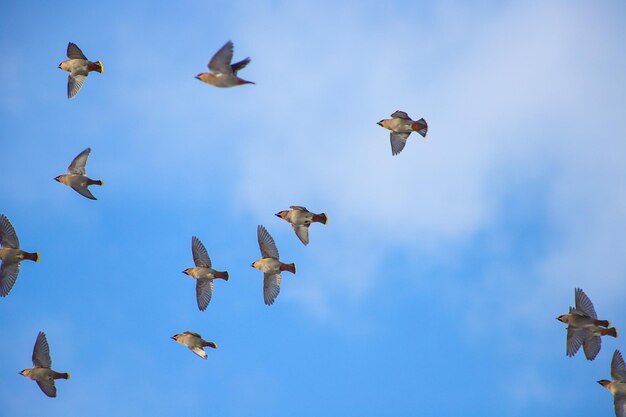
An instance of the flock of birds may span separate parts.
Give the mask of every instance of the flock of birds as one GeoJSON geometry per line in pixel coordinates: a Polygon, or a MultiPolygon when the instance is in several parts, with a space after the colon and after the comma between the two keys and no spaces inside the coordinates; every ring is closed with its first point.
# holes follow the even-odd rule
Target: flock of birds
{"type": "MultiPolygon", "coordinates": [[[[617,337],[617,331],[608,320],[598,320],[593,304],[582,289],[575,288],[575,307],[570,307],[568,314],[561,315],[557,319],[567,325],[566,356],[574,356],[582,345],[587,360],[594,360],[601,349],[601,336],[617,337]]],[[[272,305],[279,294],[283,270],[296,274],[296,263],[282,263],[273,238],[263,225],[257,227],[257,237],[262,257],[250,265],[264,273],[263,296],[265,305],[272,305]]],[[[6,297],[14,286],[23,260],[39,261],[39,253],[31,253],[21,250],[18,237],[9,219],[4,215],[0,215],[0,296],[6,297]]],[[[181,271],[196,280],[196,301],[200,311],[206,310],[212,298],[215,279],[229,280],[228,272],[213,269],[211,260],[205,247],[198,237],[193,236],[191,248],[194,266],[181,271]]],[[[229,40],[214,55],[208,63],[209,72],[201,73],[194,77],[205,83],[223,88],[256,83],[239,78],[236,74],[250,63],[250,57],[233,64],[233,44],[229,40]]],[[[33,368],[21,370],[20,374],[37,382],[42,391],[49,397],[56,397],[55,379],[70,379],[70,373],[60,373],[52,370],[49,346],[44,332],[38,333],[32,356],[33,368]]],[[[102,61],[90,62],[77,45],[70,42],[67,48],[68,59],[60,63],[58,68],[69,72],[67,90],[68,98],[73,98],[80,90],[89,73],[95,71],[103,74],[104,67],[102,61]]],[[[389,130],[392,155],[397,155],[403,150],[411,133],[416,132],[425,138],[429,127],[423,118],[415,121],[402,111],[395,111],[390,118],[379,121],[378,125],[389,130]]],[[[85,168],[91,149],[87,148],[75,157],[69,165],[67,174],[56,176],[55,180],[70,187],[86,198],[96,200],[88,187],[92,185],[104,185],[103,181],[88,178],[85,168]]],[[[597,381],[613,394],[616,417],[626,417],[626,366],[620,351],[615,350],[611,364],[611,380],[597,381]]],[[[301,206],[294,206],[274,214],[290,224],[299,240],[306,246],[309,242],[309,228],[312,223],[328,224],[327,213],[316,214],[301,206]]],[[[203,340],[198,333],[187,331],[170,337],[204,359],[208,359],[204,347],[218,348],[217,343],[203,340]]]]}

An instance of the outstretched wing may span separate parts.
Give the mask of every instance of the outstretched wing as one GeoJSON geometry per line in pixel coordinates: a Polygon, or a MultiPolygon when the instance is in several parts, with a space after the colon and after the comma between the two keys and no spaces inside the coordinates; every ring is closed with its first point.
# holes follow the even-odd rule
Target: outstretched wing
{"type": "Polygon", "coordinates": [[[279,259],[279,253],[274,241],[272,237],[262,225],[258,225],[257,232],[258,241],[261,252],[263,258],[270,258],[279,259]]]}
{"type": "Polygon", "coordinates": [[[52,398],[56,397],[56,389],[55,385],[54,380],[44,380],[46,381],[37,380],[36,382],[40,388],[48,397],[52,397],[52,398]]]}
{"type": "Polygon", "coordinates": [[[87,60],[86,56],[83,53],[79,47],[75,44],[69,41],[67,49],[67,54],[68,58],[73,59],[82,59],[87,60]]]}
{"type": "Polygon", "coordinates": [[[213,56],[208,64],[208,68],[213,72],[218,73],[230,73],[233,71],[230,64],[232,60],[233,54],[233,43],[230,41],[228,41],[213,56]]]}
{"type": "Polygon", "coordinates": [[[76,184],[72,184],[71,187],[72,188],[77,192],[82,195],[92,200],[97,200],[95,196],[91,193],[87,187],[88,186],[83,186],[76,184]]]}
{"type": "Polygon", "coordinates": [[[584,339],[581,330],[576,330],[568,325],[567,331],[566,350],[566,355],[569,357],[574,356],[577,352],[582,344],[584,339]]]}
{"type": "Polygon", "coordinates": [[[91,149],[87,148],[75,157],[72,161],[68,167],[68,172],[71,174],[82,175],[86,175],[86,171],[85,168],[91,149]]]}
{"type": "Polygon", "coordinates": [[[392,151],[392,155],[396,155],[400,153],[403,149],[410,134],[410,132],[390,132],[390,139],[392,151]]]}
{"type": "Polygon", "coordinates": [[[245,67],[249,64],[250,60],[250,58],[248,57],[238,62],[231,65],[231,69],[234,75],[237,75],[237,72],[245,67]]]}
{"type": "Polygon", "coordinates": [[[292,224],[292,226],[297,236],[301,241],[304,245],[308,245],[309,241],[309,225],[301,225],[295,226],[297,225],[292,224]]]}
{"type": "Polygon", "coordinates": [[[5,215],[0,215],[0,243],[2,247],[6,247],[18,249],[19,247],[19,240],[14,229],[12,225],[8,219],[5,215]]]}
{"type": "Polygon", "coordinates": [[[79,92],[82,87],[84,82],[88,75],[86,72],[76,72],[68,75],[68,99],[73,97],[79,92]]]}
{"type": "Polygon", "coordinates": [[[280,286],[282,279],[281,274],[272,274],[264,273],[264,301],[266,305],[272,305],[280,292],[280,286]]]}
{"type": "Polygon", "coordinates": [[[51,360],[50,356],[48,343],[44,332],[39,332],[36,341],[33,352],[32,359],[33,365],[37,367],[47,368],[51,368],[51,360]]]}
{"type": "Polygon", "coordinates": [[[0,266],[0,296],[5,297],[9,294],[17,279],[20,269],[20,263],[12,263],[8,264],[4,261],[0,266]]]}
{"type": "Polygon", "coordinates": [[[396,111],[390,116],[393,118],[399,118],[409,120],[411,120],[407,113],[402,111],[396,111]]]}
{"type": "Polygon", "coordinates": [[[210,258],[206,249],[203,244],[197,237],[193,236],[192,239],[192,251],[194,262],[197,267],[201,267],[210,268],[212,264],[210,258]]]}
{"type": "Polygon", "coordinates": [[[601,340],[600,336],[592,336],[588,333],[583,342],[583,348],[585,355],[588,360],[594,360],[600,351],[601,349],[601,340]]]}
{"type": "Polygon", "coordinates": [[[626,366],[624,360],[620,351],[619,350],[615,350],[612,360],[611,365],[611,376],[613,380],[622,382],[626,382],[626,366]]]}
{"type": "Polygon", "coordinates": [[[597,315],[593,305],[589,298],[587,296],[582,289],[576,287],[575,292],[575,304],[576,310],[581,311],[588,316],[594,319],[597,319],[597,315]]]}
{"type": "Polygon", "coordinates": [[[205,311],[209,304],[211,300],[214,286],[213,279],[198,279],[196,283],[196,292],[197,304],[200,311],[205,311]]]}

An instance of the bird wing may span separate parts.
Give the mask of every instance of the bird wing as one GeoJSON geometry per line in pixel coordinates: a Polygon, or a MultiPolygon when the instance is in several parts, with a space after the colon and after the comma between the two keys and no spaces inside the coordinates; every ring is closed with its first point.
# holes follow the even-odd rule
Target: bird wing
{"type": "Polygon", "coordinates": [[[619,350],[615,350],[612,360],[611,365],[611,375],[612,379],[618,381],[622,382],[626,382],[626,365],[623,358],[621,353],[619,350]]]}
{"type": "Polygon", "coordinates": [[[293,205],[295,206],[290,206],[291,209],[296,210],[307,211],[308,213],[308,211],[305,207],[301,206],[297,206],[293,205]]]}
{"type": "Polygon", "coordinates": [[[19,273],[20,267],[20,263],[12,263],[8,264],[3,262],[0,268],[0,297],[6,297],[10,292],[15,283],[19,273]]]}
{"type": "Polygon", "coordinates": [[[264,273],[264,301],[266,305],[272,305],[280,292],[280,286],[282,279],[281,274],[272,274],[264,273]]]}
{"type": "Polygon", "coordinates": [[[73,59],[82,59],[87,60],[86,56],[83,53],[79,47],[75,44],[69,41],[67,49],[67,54],[68,58],[73,59]]]}
{"type": "Polygon", "coordinates": [[[258,241],[261,253],[263,258],[270,258],[279,259],[279,253],[274,241],[272,237],[262,225],[258,225],[257,232],[258,241]]]}
{"type": "Polygon", "coordinates": [[[43,381],[39,380],[36,380],[37,383],[41,390],[49,397],[56,397],[56,389],[55,385],[54,380],[47,380],[43,381]]]}
{"type": "Polygon", "coordinates": [[[33,365],[37,367],[47,368],[51,368],[51,360],[50,356],[48,343],[44,332],[39,332],[36,341],[33,352],[32,359],[33,365]]]}
{"type": "Polygon", "coordinates": [[[211,300],[214,286],[213,279],[198,279],[196,283],[196,292],[197,304],[200,311],[205,311],[209,304],[211,300]]]}
{"type": "Polygon", "coordinates": [[[570,357],[575,355],[583,342],[583,338],[581,333],[581,329],[575,329],[568,325],[567,331],[566,350],[566,354],[570,357]]]}
{"type": "Polygon", "coordinates": [[[614,405],[616,417],[626,417],[626,396],[625,396],[621,394],[616,394],[614,397],[614,405]]]}
{"type": "Polygon", "coordinates": [[[197,237],[193,236],[192,239],[192,251],[194,262],[197,267],[211,268],[212,263],[205,247],[203,244],[197,237]]]}
{"type": "Polygon", "coordinates": [[[412,120],[408,115],[406,112],[400,111],[396,111],[390,116],[393,118],[399,118],[408,120],[412,120]]]}
{"type": "Polygon", "coordinates": [[[68,172],[71,174],[82,175],[86,175],[86,171],[85,168],[91,149],[87,148],[75,157],[72,161],[68,167],[68,172]]]}
{"type": "Polygon", "coordinates": [[[306,245],[309,243],[309,225],[301,225],[295,226],[297,225],[292,224],[292,226],[296,234],[303,244],[306,245]]]}
{"type": "Polygon", "coordinates": [[[8,219],[5,215],[0,215],[0,244],[4,247],[19,249],[19,240],[14,229],[12,225],[8,219]]]}
{"type": "Polygon", "coordinates": [[[215,53],[211,59],[208,64],[208,68],[213,72],[220,73],[230,73],[233,71],[230,64],[232,60],[233,54],[233,45],[231,41],[228,41],[215,53]]]}
{"type": "Polygon", "coordinates": [[[201,339],[202,338],[200,334],[193,332],[189,331],[186,331],[182,333],[185,334],[197,337],[201,339]]]}
{"type": "Polygon", "coordinates": [[[234,75],[237,75],[237,72],[245,67],[249,64],[250,60],[250,58],[248,57],[238,62],[231,65],[231,69],[234,75]]]}
{"type": "Polygon", "coordinates": [[[88,186],[83,186],[76,184],[71,184],[71,188],[73,189],[80,194],[88,198],[93,200],[97,200],[95,196],[91,193],[87,187],[88,186]]]}
{"type": "Polygon", "coordinates": [[[400,153],[403,149],[410,134],[410,132],[390,132],[390,139],[392,151],[392,155],[396,155],[400,153]]]}
{"type": "Polygon", "coordinates": [[[601,340],[600,336],[592,336],[589,334],[585,338],[583,342],[583,347],[585,355],[588,360],[594,360],[598,354],[601,349],[601,340]]]}
{"type": "Polygon", "coordinates": [[[78,73],[73,73],[68,76],[68,98],[72,98],[79,92],[82,87],[84,82],[87,77],[87,73],[80,73],[76,72],[78,73]]]}
{"type": "Polygon", "coordinates": [[[190,348],[195,354],[206,360],[207,359],[207,355],[203,348],[199,347],[193,347],[195,348],[190,348]]]}
{"type": "Polygon", "coordinates": [[[575,288],[575,302],[576,310],[581,311],[588,316],[594,319],[597,319],[597,315],[592,303],[585,293],[579,288],[575,288]]]}

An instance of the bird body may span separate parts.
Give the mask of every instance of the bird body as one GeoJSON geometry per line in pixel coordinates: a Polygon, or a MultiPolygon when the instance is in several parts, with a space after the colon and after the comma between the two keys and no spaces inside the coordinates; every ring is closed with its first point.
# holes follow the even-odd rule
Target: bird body
{"type": "Polygon", "coordinates": [[[245,84],[256,84],[253,82],[242,79],[237,76],[238,71],[247,66],[250,62],[250,58],[246,58],[231,65],[234,49],[232,42],[228,41],[214,55],[208,63],[209,72],[200,73],[195,78],[206,83],[217,87],[224,88],[232,87],[245,84]]]}
{"type": "Polygon", "coordinates": [[[183,345],[187,347],[193,352],[197,355],[206,360],[208,356],[207,355],[203,348],[206,347],[210,347],[214,349],[219,348],[215,342],[208,342],[202,339],[202,337],[197,333],[186,331],[181,334],[177,334],[171,337],[174,340],[183,345]]]}
{"type": "Polygon", "coordinates": [[[100,180],[94,180],[87,177],[86,172],[86,165],[91,149],[87,148],[74,158],[74,159],[68,167],[68,174],[60,175],[54,178],[57,181],[70,187],[80,194],[92,200],[96,200],[96,198],[87,187],[91,185],[97,185],[101,186],[105,183],[100,180]]]}
{"type": "Polygon", "coordinates": [[[575,308],[570,307],[568,315],[567,313],[556,318],[567,325],[566,352],[567,356],[574,356],[582,344],[585,355],[588,360],[594,360],[601,348],[601,336],[608,335],[614,337],[618,336],[616,328],[610,326],[609,320],[598,320],[593,304],[582,289],[575,288],[575,308]]]}
{"type": "Polygon", "coordinates": [[[39,332],[33,351],[32,360],[34,367],[22,370],[20,374],[32,380],[35,380],[42,391],[49,397],[56,397],[56,389],[54,379],[70,379],[70,374],[57,372],[51,369],[51,360],[49,350],[49,346],[44,332],[39,332]]]}
{"type": "Polygon", "coordinates": [[[202,311],[206,310],[211,300],[214,286],[213,280],[217,278],[224,279],[226,282],[229,278],[228,271],[219,271],[212,269],[212,262],[204,245],[197,237],[192,236],[192,251],[195,267],[188,268],[181,272],[196,279],[196,296],[198,308],[202,311]]]}
{"type": "Polygon", "coordinates": [[[326,213],[316,214],[309,211],[304,206],[290,206],[290,210],[284,210],[274,215],[283,219],[291,224],[293,229],[300,240],[306,246],[309,242],[309,235],[308,230],[311,223],[316,222],[327,224],[328,220],[326,213]]]}
{"type": "Polygon", "coordinates": [[[263,272],[264,274],[264,301],[267,306],[273,304],[279,293],[282,280],[281,271],[288,271],[294,274],[296,273],[296,267],[295,263],[288,264],[284,263],[279,260],[279,254],[277,248],[273,239],[262,225],[259,225],[257,229],[257,236],[262,258],[252,263],[251,266],[263,272]]]}
{"type": "Polygon", "coordinates": [[[5,297],[9,294],[17,279],[20,269],[20,262],[24,260],[31,260],[39,263],[39,253],[32,253],[21,250],[18,237],[12,225],[6,216],[0,214],[0,259],[2,262],[0,266],[0,297],[5,297]]]}
{"type": "Polygon", "coordinates": [[[377,124],[391,131],[390,136],[391,147],[393,156],[399,154],[403,149],[409,136],[413,132],[417,132],[425,138],[429,127],[423,118],[416,121],[412,120],[408,115],[408,114],[402,111],[396,111],[391,115],[391,119],[384,119],[378,122],[377,124]]]}
{"type": "Polygon", "coordinates": [[[77,45],[71,42],[67,46],[67,55],[69,59],[60,63],[58,67],[63,70],[69,72],[68,81],[68,98],[73,98],[81,88],[89,72],[95,71],[103,74],[103,65],[101,61],[93,62],[89,61],[77,45]]]}
{"type": "Polygon", "coordinates": [[[597,382],[611,392],[614,398],[614,408],[616,417],[626,417],[626,367],[621,353],[619,350],[615,350],[611,364],[611,381],[607,380],[601,380],[597,382]]]}

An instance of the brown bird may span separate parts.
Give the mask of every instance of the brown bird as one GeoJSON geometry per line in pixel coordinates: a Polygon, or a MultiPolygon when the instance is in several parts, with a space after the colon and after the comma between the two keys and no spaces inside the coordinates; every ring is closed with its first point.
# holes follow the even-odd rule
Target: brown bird
{"type": "Polygon", "coordinates": [[[576,287],[575,292],[575,308],[569,307],[569,314],[563,314],[556,319],[568,325],[567,329],[566,350],[566,355],[571,357],[575,355],[582,344],[585,355],[588,360],[594,360],[601,348],[601,336],[608,335],[613,337],[617,337],[617,329],[610,326],[609,320],[598,320],[596,312],[592,303],[582,289],[576,287]]]}
{"type": "Polygon", "coordinates": [[[54,379],[70,379],[70,373],[59,373],[51,369],[51,361],[48,343],[44,332],[39,332],[34,348],[32,356],[33,368],[25,369],[20,372],[20,374],[32,380],[35,380],[42,391],[49,397],[56,397],[56,389],[54,379]]]}
{"type": "Polygon", "coordinates": [[[206,360],[207,359],[207,355],[203,348],[204,347],[210,347],[215,349],[219,348],[215,342],[208,342],[202,339],[202,337],[197,333],[186,331],[181,334],[176,334],[170,338],[174,340],[183,345],[187,347],[193,352],[197,355],[206,360]]]}
{"type": "Polygon", "coordinates": [[[17,279],[20,269],[20,262],[25,259],[39,262],[39,253],[31,253],[23,251],[19,249],[19,240],[11,223],[5,215],[0,215],[0,260],[2,261],[0,267],[0,296],[5,297],[9,294],[17,279]]]}
{"type": "Polygon", "coordinates": [[[102,186],[104,182],[100,180],[93,180],[87,177],[85,168],[91,149],[87,148],[78,155],[76,156],[68,167],[68,174],[56,176],[54,180],[69,186],[80,194],[95,201],[96,199],[89,190],[87,186],[94,185],[102,186]]]}
{"type": "Polygon", "coordinates": [[[237,72],[247,66],[250,61],[248,57],[238,62],[231,65],[233,54],[233,45],[231,41],[228,41],[211,59],[208,64],[209,72],[200,73],[195,78],[214,86],[223,88],[236,86],[246,84],[256,84],[253,82],[244,80],[236,76],[237,72]]]}
{"type": "Polygon", "coordinates": [[[279,261],[279,254],[273,238],[261,224],[257,229],[257,236],[262,258],[252,263],[252,267],[256,268],[264,273],[264,301],[267,306],[273,304],[280,291],[280,285],[282,280],[281,271],[288,271],[294,274],[296,273],[296,263],[286,264],[279,261]]]}
{"type": "Polygon", "coordinates": [[[611,392],[614,398],[614,408],[616,417],[626,417],[626,365],[620,351],[615,349],[611,364],[611,375],[612,381],[604,380],[596,381],[601,385],[611,392]]]}
{"type": "Polygon", "coordinates": [[[275,215],[290,223],[296,234],[303,244],[306,245],[309,243],[309,227],[312,222],[318,222],[323,224],[327,224],[328,218],[326,213],[316,214],[309,211],[304,206],[290,206],[291,210],[284,210],[277,213],[275,215]]]}
{"type": "Polygon", "coordinates": [[[195,267],[184,269],[183,273],[196,279],[196,296],[198,308],[202,311],[206,310],[211,299],[214,285],[213,281],[216,277],[228,281],[229,275],[227,271],[219,271],[212,269],[212,264],[207,251],[203,244],[197,237],[192,236],[192,251],[195,267]]]}
{"type": "Polygon", "coordinates": [[[103,65],[102,61],[92,62],[88,60],[78,46],[70,41],[67,48],[67,55],[69,59],[60,63],[57,67],[70,73],[68,77],[68,99],[74,97],[82,87],[84,82],[87,77],[89,72],[96,71],[103,74],[103,65]]]}
{"type": "Polygon", "coordinates": [[[391,131],[390,136],[391,146],[393,155],[397,155],[402,151],[411,132],[417,132],[424,137],[426,137],[428,127],[426,121],[422,118],[417,121],[413,121],[404,111],[396,111],[391,115],[391,119],[384,119],[378,122],[377,124],[391,131]]]}

